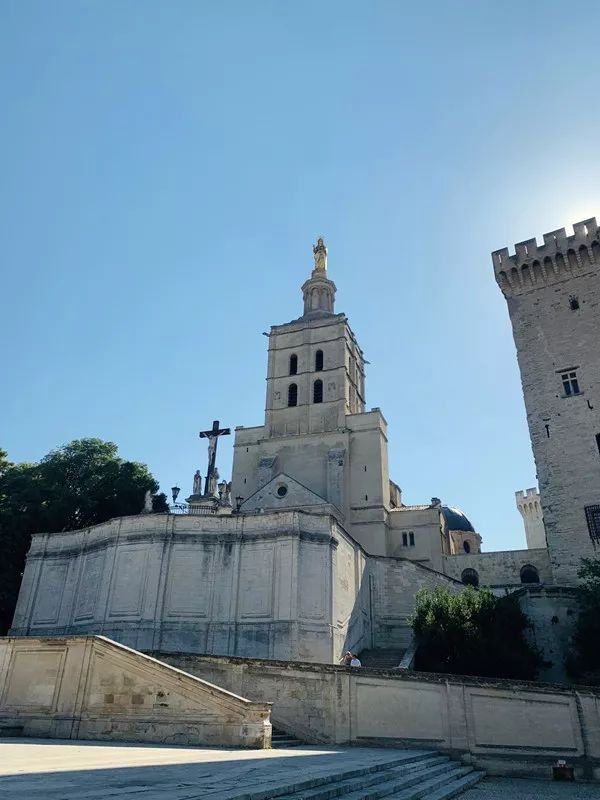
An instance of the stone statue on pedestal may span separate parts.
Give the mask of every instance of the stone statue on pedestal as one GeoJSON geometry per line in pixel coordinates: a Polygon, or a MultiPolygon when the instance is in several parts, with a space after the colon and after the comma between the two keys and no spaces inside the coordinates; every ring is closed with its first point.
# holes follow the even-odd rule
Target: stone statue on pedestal
{"type": "Polygon", "coordinates": [[[231,496],[232,483],[224,481],[218,484],[219,501],[222,506],[228,507],[232,507],[231,496]]]}
{"type": "Polygon", "coordinates": [[[202,491],[202,480],[201,475],[199,470],[196,470],[193,481],[193,490],[192,495],[201,495],[202,491]]]}
{"type": "Polygon", "coordinates": [[[217,467],[215,466],[212,473],[207,480],[207,485],[206,496],[218,496],[218,490],[219,472],[217,467]]]}
{"type": "Polygon", "coordinates": [[[325,273],[327,268],[327,249],[322,238],[318,238],[317,244],[313,246],[313,252],[315,267],[314,266],[315,271],[321,272],[325,273]]]}
{"type": "Polygon", "coordinates": [[[153,501],[152,492],[149,490],[147,490],[144,497],[144,506],[141,513],[147,514],[148,513],[152,513],[153,509],[153,501]]]}

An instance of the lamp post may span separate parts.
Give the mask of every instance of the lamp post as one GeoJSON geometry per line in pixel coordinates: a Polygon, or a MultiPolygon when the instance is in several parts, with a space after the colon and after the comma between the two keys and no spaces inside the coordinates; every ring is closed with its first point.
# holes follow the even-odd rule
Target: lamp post
{"type": "Polygon", "coordinates": [[[240,496],[236,496],[235,501],[236,499],[236,512],[239,512],[240,510],[241,504],[244,499],[244,497],[240,496]]]}
{"type": "Polygon", "coordinates": [[[180,492],[180,487],[174,485],[171,489],[173,501],[173,504],[175,504],[177,500],[177,498],[180,492]]]}

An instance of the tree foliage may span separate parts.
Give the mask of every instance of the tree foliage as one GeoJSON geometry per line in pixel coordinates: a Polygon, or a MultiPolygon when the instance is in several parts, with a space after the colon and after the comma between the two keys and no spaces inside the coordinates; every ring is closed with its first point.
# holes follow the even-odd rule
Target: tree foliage
{"type": "Polygon", "coordinates": [[[454,594],[443,588],[439,587],[433,590],[423,589],[417,594],[415,612],[411,621],[417,645],[416,669],[446,673],[520,679],[534,679],[543,662],[540,653],[527,641],[525,634],[529,622],[514,596],[497,598],[488,589],[467,587],[462,593],[454,594]]]}
{"type": "Polygon", "coordinates": [[[577,589],[577,596],[579,608],[579,615],[576,623],[572,641],[573,645],[573,651],[570,655],[568,666],[570,674],[577,679],[587,683],[600,683],[600,558],[582,559],[578,575],[581,582],[577,589]]]}
{"type": "MultiPolygon", "coordinates": [[[[101,523],[113,517],[136,514],[143,508],[145,492],[157,493],[158,484],[145,465],[120,458],[116,444],[95,438],[83,438],[52,451],[36,464],[11,464],[5,451],[0,450],[0,633],[5,633],[10,626],[19,589],[25,558],[33,533],[66,531],[101,523]]],[[[165,495],[161,494],[153,497],[153,511],[166,511],[168,507],[165,495]]]]}

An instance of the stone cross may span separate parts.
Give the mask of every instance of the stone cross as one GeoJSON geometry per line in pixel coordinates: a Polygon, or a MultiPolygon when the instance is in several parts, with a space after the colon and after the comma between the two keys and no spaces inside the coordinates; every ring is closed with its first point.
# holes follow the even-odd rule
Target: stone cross
{"type": "Polygon", "coordinates": [[[208,455],[208,469],[205,484],[205,495],[209,494],[210,489],[212,488],[215,469],[217,444],[218,437],[225,435],[229,435],[231,432],[229,428],[220,429],[218,419],[213,422],[212,429],[205,431],[199,433],[200,438],[206,438],[209,440],[208,455]]]}

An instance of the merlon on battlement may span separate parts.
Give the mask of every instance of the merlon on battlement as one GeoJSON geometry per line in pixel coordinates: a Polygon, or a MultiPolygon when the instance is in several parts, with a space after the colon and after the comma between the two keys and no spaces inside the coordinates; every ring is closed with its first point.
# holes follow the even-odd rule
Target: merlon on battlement
{"type": "Polygon", "coordinates": [[[534,488],[528,488],[525,492],[521,490],[515,492],[515,496],[518,503],[519,502],[531,499],[539,499],[539,492],[537,488],[533,487],[534,488]]]}
{"type": "Polygon", "coordinates": [[[567,235],[565,227],[543,234],[543,244],[539,245],[535,238],[515,244],[515,254],[511,255],[506,247],[492,252],[492,259],[497,282],[505,293],[531,289],[538,284],[544,284],[554,279],[564,278],[580,270],[596,265],[600,266],[600,233],[596,219],[594,217],[573,224],[573,235],[567,235]]]}

